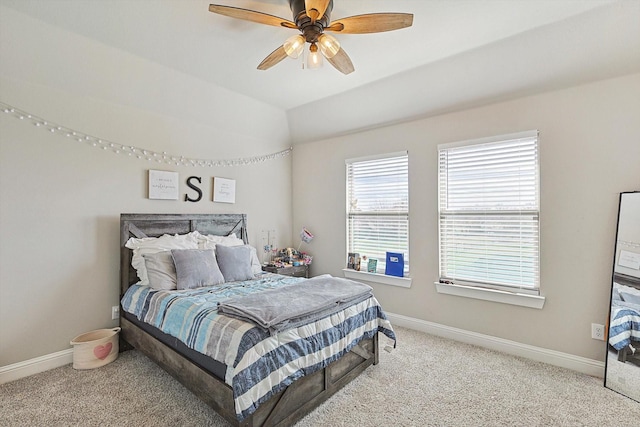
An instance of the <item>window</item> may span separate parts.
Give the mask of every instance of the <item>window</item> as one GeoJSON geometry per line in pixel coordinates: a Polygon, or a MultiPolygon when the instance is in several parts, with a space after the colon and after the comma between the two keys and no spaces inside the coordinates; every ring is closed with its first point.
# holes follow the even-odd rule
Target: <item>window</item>
{"type": "Polygon", "coordinates": [[[439,145],[439,195],[440,281],[471,286],[478,286],[537,295],[539,286],[539,179],[538,134],[536,130],[519,134],[458,143],[439,145]]]}
{"type": "MultiPolygon", "coordinates": [[[[385,273],[386,252],[404,253],[404,274],[408,276],[409,268],[408,233],[409,233],[408,204],[408,152],[402,152],[379,156],[346,160],[347,175],[347,252],[359,254],[368,258],[377,259],[377,272],[385,273]]],[[[366,265],[362,265],[361,271],[366,271],[366,265]]]]}

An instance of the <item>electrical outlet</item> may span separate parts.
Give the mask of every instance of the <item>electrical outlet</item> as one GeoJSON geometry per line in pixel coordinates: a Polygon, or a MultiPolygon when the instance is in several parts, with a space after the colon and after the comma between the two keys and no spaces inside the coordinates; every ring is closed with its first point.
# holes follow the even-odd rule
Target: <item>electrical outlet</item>
{"type": "Polygon", "coordinates": [[[119,306],[112,306],[111,317],[112,315],[112,320],[116,320],[119,319],[119,313],[120,315],[119,306]]]}
{"type": "Polygon", "coordinates": [[[599,340],[603,340],[605,339],[604,334],[604,325],[592,323],[591,328],[591,337],[594,339],[599,340]]]}

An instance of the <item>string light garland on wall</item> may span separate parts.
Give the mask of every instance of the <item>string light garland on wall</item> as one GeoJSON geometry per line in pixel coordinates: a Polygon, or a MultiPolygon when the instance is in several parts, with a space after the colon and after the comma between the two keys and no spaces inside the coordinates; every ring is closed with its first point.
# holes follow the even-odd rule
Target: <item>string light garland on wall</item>
{"type": "Polygon", "coordinates": [[[624,246],[635,248],[640,248],[640,243],[630,241],[618,240],[617,243],[624,246]]]}
{"type": "Polygon", "coordinates": [[[191,158],[180,155],[175,155],[142,148],[130,145],[121,144],[87,134],[52,122],[16,108],[0,101],[0,108],[4,113],[12,116],[19,120],[23,120],[52,134],[61,135],[72,140],[92,146],[116,154],[156,163],[180,166],[209,167],[219,167],[251,165],[281,158],[290,154],[294,147],[266,155],[232,159],[207,159],[191,158]]]}

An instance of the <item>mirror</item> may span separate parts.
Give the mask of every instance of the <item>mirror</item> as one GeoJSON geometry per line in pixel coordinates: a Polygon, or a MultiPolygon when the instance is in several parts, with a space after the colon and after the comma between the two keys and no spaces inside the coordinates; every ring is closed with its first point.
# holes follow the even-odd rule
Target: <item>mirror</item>
{"type": "Polygon", "coordinates": [[[620,197],[615,249],[607,342],[607,353],[605,367],[605,386],[636,401],[640,402],[640,191],[620,193],[620,197]]]}

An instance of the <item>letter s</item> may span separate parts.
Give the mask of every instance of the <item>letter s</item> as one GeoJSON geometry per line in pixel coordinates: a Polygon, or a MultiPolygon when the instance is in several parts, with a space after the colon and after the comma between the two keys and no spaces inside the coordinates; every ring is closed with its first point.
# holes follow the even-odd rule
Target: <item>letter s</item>
{"type": "Polygon", "coordinates": [[[194,179],[197,180],[199,184],[200,183],[202,182],[201,177],[192,176],[188,178],[187,179],[187,186],[196,191],[198,194],[197,198],[194,199],[190,198],[188,194],[185,194],[185,201],[193,202],[197,202],[201,200],[202,198],[202,190],[190,181],[194,179]]]}

